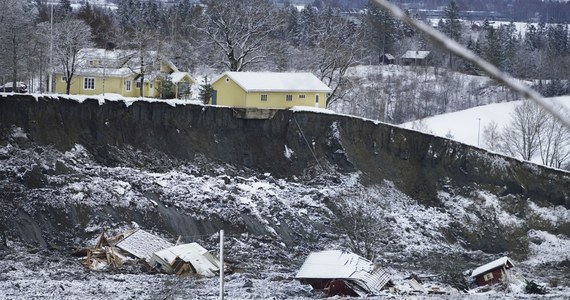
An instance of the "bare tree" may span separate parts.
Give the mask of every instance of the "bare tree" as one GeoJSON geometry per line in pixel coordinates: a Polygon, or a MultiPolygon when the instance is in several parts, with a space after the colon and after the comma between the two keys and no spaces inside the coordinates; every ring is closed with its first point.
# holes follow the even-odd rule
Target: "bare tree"
{"type": "Polygon", "coordinates": [[[207,10],[197,28],[205,37],[205,45],[211,45],[221,51],[225,58],[224,65],[231,71],[244,71],[249,65],[266,61],[269,54],[265,51],[271,41],[271,35],[277,24],[276,12],[269,1],[265,0],[244,0],[240,1],[220,0],[209,0],[207,3],[207,10]]]}
{"type": "Polygon", "coordinates": [[[544,124],[544,130],[541,131],[539,142],[539,150],[542,162],[544,165],[557,168],[561,168],[570,158],[570,129],[566,127],[551,116],[548,116],[544,124]]]}
{"type": "Polygon", "coordinates": [[[2,43],[0,43],[0,57],[2,65],[2,69],[10,70],[11,82],[16,82],[20,80],[22,76],[22,70],[25,70],[25,61],[27,57],[27,49],[29,42],[28,38],[32,27],[31,18],[29,16],[30,13],[24,1],[16,0],[0,0],[0,31],[2,38],[2,43]]]}
{"type": "Polygon", "coordinates": [[[496,121],[491,121],[490,123],[486,125],[483,129],[483,143],[484,147],[492,151],[498,151],[500,148],[500,139],[501,141],[500,134],[500,130],[498,125],[496,121]]]}
{"type": "Polygon", "coordinates": [[[310,50],[315,56],[315,69],[318,77],[331,88],[331,92],[327,98],[327,108],[336,101],[345,97],[349,91],[347,87],[348,83],[346,74],[349,68],[356,63],[357,58],[362,50],[361,37],[361,32],[357,31],[354,23],[342,17],[336,12],[330,9],[321,16],[322,22],[319,27],[317,39],[316,47],[310,50]]]}
{"type": "Polygon", "coordinates": [[[161,56],[166,50],[166,45],[160,38],[158,32],[155,31],[145,26],[136,26],[131,28],[126,32],[124,34],[125,38],[124,39],[126,42],[121,45],[131,51],[125,51],[125,56],[120,59],[126,61],[125,66],[131,70],[135,75],[136,80],[140,82],[139,89],[140,96],[144,98],[144,81],[156,68],[157,63],[161,60],[161,56]]]}
{"type": "MultiPolygon", "coordinates": [[[[72,81],[79,67],[83,62],[84,59],[80,51],[81,49],[92,47],[92,36],[90,27],[83,21],[79,20],[67,19],[53,25],[53,54],[54,62],[60,70],[66,85],[66,94],[69,94],[72,81]]],[[[48,37],[50,34],[50,24],[44,22],[38,25],[41,32],[48,37]]]]}
{"type": "Polygon", "coordinates": [[[338,211],[334,214],[337,216],[333,224],[339,232],[347,237],[347,247],[353,252],[374,261],[376,253],[383,238],[387,238],[386,228],[387,228],[381,200],[378,195],[371,192],[364,195],[360,195],[340,200],[333,209],[338,211]]]}
{"type": "Polygon", "coordinates": [[[523,103],[517,106],[511,116],[512,118],[511,123],[506,126],[503,130],[502,137],[503,142],[502,147],[503,152],[516,157],[520,157],[525,160],[531,160],[539,150],[540,144],[540,134],[546,121],[546,114],[544,110],[537,105],[529,101],[524,101],[523,103]]]}

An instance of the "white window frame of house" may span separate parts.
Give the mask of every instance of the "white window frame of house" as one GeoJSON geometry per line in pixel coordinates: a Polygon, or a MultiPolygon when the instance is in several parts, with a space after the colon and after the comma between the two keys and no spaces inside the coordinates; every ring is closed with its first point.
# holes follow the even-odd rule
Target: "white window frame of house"
{"type": "Polygon", "coordinates": [[[93,77],[85,77],[84,80],[83,85],[83,89],[86,90],[95,90],[95,78],[93,77]]]}
{"type": "Polygon", "coordinates": [[[494,277],[492,272],[485,274],[483,277],[485,281],[488,281],[493,279],[494,277]]]}
{"type": "Polygon", "coordinates": [[[306,95],[305,94],[301,94],[300,96],[299,94],[299,99],[305,99],[306,97],[306,95]]]}
{"type": "Polygon", "coordinates": [[[124,82],[125,86],[125,90],[128,92],[132,91],[132,81],[130,80],[125,80],[124,82]]]}
{"type": "Polygon", "coordinates": [[[287,96],[286,94],[286,101],[292,101],[293,99],[293,95],[292,94],[288,94],[287,96]]]}
{"type": "Polygon", "coordinates": [[[264,101],[268,101],[268,95],[266,94],[261,94],[260,100],[266,102],[264,101]]]}

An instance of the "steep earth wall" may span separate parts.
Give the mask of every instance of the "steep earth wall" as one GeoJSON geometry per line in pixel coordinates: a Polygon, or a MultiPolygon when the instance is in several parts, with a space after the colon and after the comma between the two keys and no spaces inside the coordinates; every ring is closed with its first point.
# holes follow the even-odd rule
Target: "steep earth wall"
{"type": "Polygon", "coordinates": [[[41,98],[37,100],[30,96],[18,95],[0,99],[0,130],[5,133],[15,126],[23,129],[35,143],[52,145],[61,150],[68,150],[76,144],[81,144],[94,153],[99,160],[107,165],[121,164],[113,152],[114,147],[131,147],[144,151],[157,150],[182,160],[192,160],[200,154],[218,161],[250,168],[283,177],[304,175],[310,167],[316,167],[317,162],[326,169],[331,166],[344,172],[361,171],[365,179],[373,183],[386,179],[394,182],[411,196],[427,201],[433,201],[436,191],[447,185],[463,186],[476,185],[489,187],[504,195],[511,194],[570,208],[570,174],[502,156],[450,140],[367,120],[346,116],[286,110],[278,111],[271,120],[238,119],[233,108],[186,105],[172,106],[166,103],[136,102],[129,106],[122,102],[107,102],[102,105],[90,98],[82,103],[66,99],[41,98]],[[286,148],[292,150],[292,156],[285,155],[286,148]]]}
{"type": "MultiPolygon", "coordinates": [[[[436,192],[443,190],[468,194],[475,189],[484,189],[515,202],[530,199],[538,203],[560,205],[570,209],[570,173],[523,162],[453,141],[385,124],[353,117],[308,111],[278,110],[271,119],[263,120],[237,118],[241,113],[232,108],[191,105],[172,106],[166,103],[137,101],[129,105],[119,101],[110,101],[100,104],[98,100],[90,99],[81,102],[64,98],[35,98],[29,95],[14,95],[0,98],[0,145],[5,145],[15,128],[21,128],[31,142],[67,151],[77,144],[83,145],[101,164],[107,166],[136,165],[141,163],[132,161],[120,151],[125,149],[165,155],[184,161],[193,161],[201,157],[239,167],[243,167],[285,178],[309,178],[316,172],[360,172],[363,183],[372,184],[390,180],[405,193],[429,206],[440,206],[436,192]]],[[[81,222],[83,207],[76,207],[71,215],[57,217],[57,221],[18,214],[20,236],[45,244],[41,236],[41,229],[62,223],[69,228],[81,222]]],[[[176,211],[168,211],[173,215],[156,226],[175,227],[172,232],[180,233],[183,223],[196,223],[194,219],[176,215],[176,211]]],[[[121,214],[132,214],[131,219],[142,221],[158,219],[152,216],[139,216],[136,212],[102,211],[97,212],[86,210],[87,214],[99,213],[119,218],[121,214]]],[[[220,219],[195,225],[204,227],[201,233],[211,234],[219,227],[220,219]]],[[[246,223],[244,231],[255,232],[257,225],[254,219],[246,223]]],[[[570,226],[558,228],[560,232],[570,236],[570,226]]],[[[55,216],[58,212],[48,213],[55,216]]]]}

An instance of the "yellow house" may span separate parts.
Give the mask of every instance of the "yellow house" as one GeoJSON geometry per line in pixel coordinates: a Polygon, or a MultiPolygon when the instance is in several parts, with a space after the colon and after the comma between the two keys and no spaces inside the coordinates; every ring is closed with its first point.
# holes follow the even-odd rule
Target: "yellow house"
{"type": "MultiPolygon", "coordinates": [[[[72,77],[69,94],[95,95],[106,94],[119,94],[125,97],[150,97],[177,98],[185,93],[195,81],[187,72],[182,72],[171,62],[159,55],[154,51],[147,51],[143,57],[138,52],[130,50],[111,50],[88,48],[79,51],[77,58],[77,64],[75,73],[72,77]],[[140,89],[143,85],[143,94],[141,95],[140,89]]],[[[54,83],[54,89],[56,93],[66,93],[66,79],[64,73],[60,70],[55,72],[54,83]]]]}
{"type": "Polygon", "coordinates": [[[327,94],[331,92],[331,89],[311,73],[287,73],[265,72],[227,72],[223,74],[212,83],[213,92],[211,103],[215,105],[222,105],[247,108],[289,108],[295,106],[308,106],[322,108],[326,108],[326,104],[327,94]]]}

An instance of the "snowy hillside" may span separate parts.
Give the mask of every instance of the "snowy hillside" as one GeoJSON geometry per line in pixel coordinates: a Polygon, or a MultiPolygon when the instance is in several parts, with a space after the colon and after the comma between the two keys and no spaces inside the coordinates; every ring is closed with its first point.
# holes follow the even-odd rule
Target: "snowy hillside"
{"type": "Polygon", "coordinates": [[[347,87],[348,93],[345,100],[334,102],[331,107],[335,111],[396,124],[429,116],[437,115],[501,101],[509,101],[516,100],[516,95],[510,90],[498,84],[488,77],[469,75],[440,68],[428,67],[429,68],[395,65],[360,65],[349,68],[347,72],[347,87]]]}
{"type": "MultiPolygon", "coordinates": [[[[415,121],[402,124],[401,127],[419,130],[423,132],[452,139],[470,145],[486,148],[484,141],[487,137],[485,135],[484,129],[493,123],[498,125],[499,130],[503,129],[512,121],[515,108],[523,103],[519,100],[510,102],[496,103],[480,106],[460,111],[430,117],[415,121]]],[[[560,106],[560,109],[570,111],[570,96],[553,98],[549,100],[560,106]]],[[[540,163],[540,157],[535,157],[534,162],[540,163]]]]}

